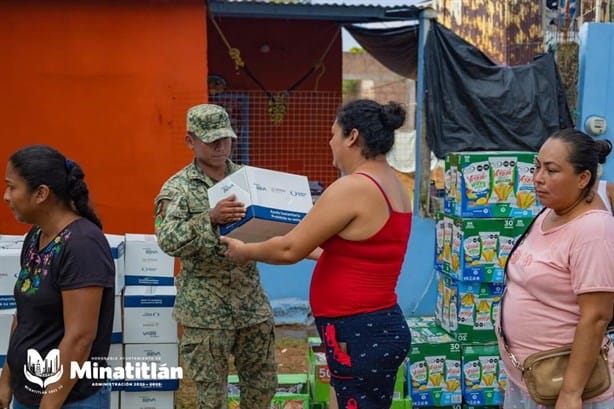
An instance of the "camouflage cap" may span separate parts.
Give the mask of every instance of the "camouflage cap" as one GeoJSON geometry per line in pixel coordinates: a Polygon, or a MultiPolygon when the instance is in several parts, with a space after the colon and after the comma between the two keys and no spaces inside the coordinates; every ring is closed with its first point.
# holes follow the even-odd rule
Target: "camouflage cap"
{"type": "Polygon", "coordinates": [[[237,137],[231,126],[230,120],[228,115],[224,108],[220,106],[211,104],[202,104],[190,108],[187,113],[187,131],[195,136],[203,142],[208,143],[213,142],[219,139],[228,137],[237,138],[237,137]]]}

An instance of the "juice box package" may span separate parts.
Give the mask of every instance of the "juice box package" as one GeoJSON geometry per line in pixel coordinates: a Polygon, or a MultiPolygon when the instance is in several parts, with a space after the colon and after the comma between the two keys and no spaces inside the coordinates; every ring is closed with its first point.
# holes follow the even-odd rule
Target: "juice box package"
{"type": "Polygon", "coordinates": [[[437,325],[410,327],[412,338],[412,343],[409,354],[409,360],[407,368],[408,394],[411,398],[413,407],[456,405],[462,402],[461,380],[460,345],[456,340],[437,325]]]}
{"type": "Polygon", "coordinates": [[[450,153],[446,156],[445,163],[444,183],[448,183],[444,200],[444,212],[461,217],[528,217],[536,215],[541,207],[537,200],[533,185],[534,164],[535,152],[497,151],[491,152],[458,152],[450,153]]]}
{"type": "Polygon", "coordinates": [[[412,401],[410,397],[406,397],[402,398],[393,398],[392,404],[389,409],[412,409],[412,401]]]}
{"type": "Polygon", "coordinates": [[[319,337],[308,337],[308,373],[309,393],[310,397],[313,402],[329,402],[330,382],[330,373],[327,365],[324,346],[319,337]]]}
{"type": "Polygon", "coordinates": [[[443,328],[451,334],[460,342],[487,342],[496,341],[495,326],[495,320],[499,310],[501,297],[503,293],[504,285],[499,283],[465,282],[457,280],[444,274],[439,274],[435,316],[443,328]]]}
{"type": "MultiPolygon", "coordinates": [[[[271,402],[270,409],[310,409],[310,404],[307,382],[307,375],[303,374],[278,374],[278,384],[276,392],[271,402]]],[[[240,397],[239,380],[237,375],[230,375],[228,378],[228,405],[229,409],[241,409],[240,397]]]]}
{"type": "Polygon", "coordinates": [[[500,283],[504,282],[504,269],[507,258],[516,240],[526,229],[532,219],[528,218],[463,218],[447,216],[443,221],[452,218],[452,229],[450,249],[450,260],[442,260],[443,266],[442,271],[461,281],[472,281],[500,283]]]}
{"type": "Polygon", "coordinates": [[[484,344],[463,344],[462,349],[463,383],[463,397],[466,404],[479,406],[494,405],[500,405],[503,401],[504,391],[507,386],[507,376],[504,371],[497,343],[486,343],[484,344]]]}
{"type": "Polygon", "coordinates": [[[435,237],[434,270],[443,272],[444,260],[444,236],[445,220],[446,216],[441,212],[435,213],[435,237]]]}

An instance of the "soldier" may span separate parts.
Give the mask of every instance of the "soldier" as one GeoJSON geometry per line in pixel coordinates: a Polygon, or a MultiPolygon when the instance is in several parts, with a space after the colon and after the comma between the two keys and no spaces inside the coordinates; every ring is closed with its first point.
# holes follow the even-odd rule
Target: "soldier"
{"type": "Polygon", "coordinates": [[[224,257],[226,246],[219,241],[218,225],[240,220],[245,214],[245,207],[232,196],[210,208],[207,189],[241,167],[229,159],[232,141],[236,137],[226,111],[218,105],[204,104],[189,108],[187,115],[187,131],[185,141],[194,154],[194,161],[166,181],[155,201],[155,230],[161,250],[180,259],[181,267],[176,281],[177,295],[173,316],[184,327],[180,347],[187,373],[197,385],[198,409],[227,408],[227,380],[229,355],[233,354],[240,381],[241,405],[253,409],[268,409],[277,385],[275,356],[274,323],[271,306],[260,282],[259,273],[254,263],[239,265],[224,257]]]}

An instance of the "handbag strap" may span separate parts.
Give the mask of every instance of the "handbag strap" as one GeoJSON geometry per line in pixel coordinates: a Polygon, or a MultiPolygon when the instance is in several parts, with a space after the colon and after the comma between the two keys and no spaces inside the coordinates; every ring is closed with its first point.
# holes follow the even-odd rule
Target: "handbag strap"
{"type": "MultiPolygon", "coordinates": [[[[503,329],[503,315],[504,298],[507,291],[507,286],[501,296],[499,313],[500,315],[498,332],[499,332],[504,348],[513,366],[524,374],[525,369],[512,352],[511,350],[503,329]]],[[[512,255],[523,241],[530,231],[535,222],[546,209],[545,206],[531,221],[526,229],[514,244],[507,258],[504,269],[505,274],[504,277],[507,278],[508,265],[512,256],[512,255]]]]}

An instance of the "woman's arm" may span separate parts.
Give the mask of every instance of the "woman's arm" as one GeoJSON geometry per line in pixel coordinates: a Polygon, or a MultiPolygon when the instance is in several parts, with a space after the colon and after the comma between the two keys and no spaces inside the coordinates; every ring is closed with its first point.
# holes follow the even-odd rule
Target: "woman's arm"
{"type": "Polygon", "coordinates": [[[565,373],[560,394],[555,409],[570,408],[582,409],[582,401],[581,396],[597,358],[604,339],[606,327],[612,318],[614,298],[614,293],[604,292],[583,293],[577,297],[580,308],[580,319],[576,328],[569,364],[565,373]]]}
{"type": "Polygon", "coordinates": [[[63,313],[65,332],[59,345],[61,365],[63,366],[63,373],[61,378],[56,382],[49,385],[46,390],[55,390],[54,393],[46,393],[41,400],[39,409],[60,409],[78,379],[70,379],[71,362],[77,362],[80,368],[89,356],[92,345],[96,337],[103,292],[103,287],[86,287],[77,289],[62,291],[63,313]]]}
{"type": "MultiPolygon", "coordinates": [[[[0,376],[0,408],[9,408],[12,397],[12,390],[11,386],[10,379],[11,372],[7,361],[5,361],[0,376]]],[[[10,332],[11,337],[17,325],[17,315],[14,316],[10,332]]]]}
{"type": "Polygon", "coordinates": [[[223,237],[221,241],[229,245],[226,255],[239,263],[244,263],[250,261],[259,261],[271,264],[292,264],[309,256],[319,256],[317,249],[321,244],[334,235],[342,231],[360,214],[361,208],[365,206],[364,178],[360,177],[347,176],[338,180],[326,189],[310,211],[300,223],[285,235],[272,238],[263,242],[246,244],[239,240],[223,237]]]}

